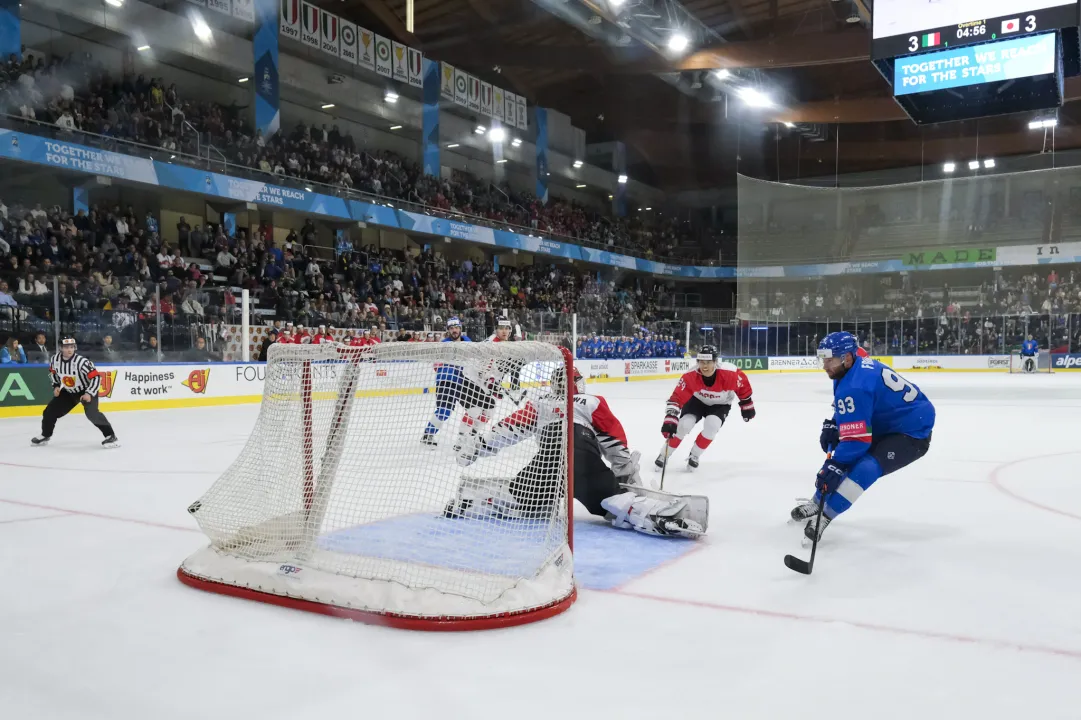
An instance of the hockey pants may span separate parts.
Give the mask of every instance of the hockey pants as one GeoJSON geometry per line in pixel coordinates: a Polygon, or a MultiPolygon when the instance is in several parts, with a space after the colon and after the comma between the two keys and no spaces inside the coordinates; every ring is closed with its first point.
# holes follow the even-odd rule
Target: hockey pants
{"type": "MultiPolygon", "coordinates": [[[[561,460],[562,423],[551,423],[543,428],[539,440],[540,448],[532,460],[512,481],[510,491],[525,514],[540,516],[550,511],[550,506],[558,500],[559,489],[552,481],[552,477],[558,474],[558,467],[561,460]]],[[[574,424],[574,496],[592,514],[604,517],[607,511],[600,505],[602,500],[623,492],[615,475],[604,461],[596,437],[588,429],[574,424]]]]}
{"type": "MultiPolygon", "coordinates": [[[[42,436],[48,438],[52,436],[57,421],[63,417],[80,404],[81,394],[66,391],[62,391],[59,395],[53,398],[45,408],[42,418],[42,436]]],[[[90,401],[84,405],[84,412],[87,419],[101,431],[104,437],[108,437],[113,434],[113,430],[108,420],[98,407],[98,398],[95,394],[90,401]]]]}
{"type": "MultiPolygon", "coordinates": [[[[849,509],[854,502],[881,477],[899,470],[924,456],[928,451],[932,437],[920,439],[901,434],[890,434],[879,438],[873,439],[869,451],[855,463],[836,491],[829,495],[823,512],[828,518],[832,519],[849,509]]],[[[817,490],[814,499],[817,504],[821,496],[817,490]]]]}

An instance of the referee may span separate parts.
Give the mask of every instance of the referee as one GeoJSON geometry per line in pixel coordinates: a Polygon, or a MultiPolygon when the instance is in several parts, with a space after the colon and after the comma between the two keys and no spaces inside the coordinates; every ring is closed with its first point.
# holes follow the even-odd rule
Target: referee
{"type": "Polygon", "coordinates": [[[82,401],[87,419],[99,429],[105,438],[101,445],[108,448],[117,447],[119,443],[109,422],[98,408],[99,375],[93,363],[85,357],[77,354],[75,339],[66,336],[61,342],[61,349],[51,358],[50,377],[54,390],[54,397],[43,411],[41,435],[32,439],[32,444],[36,446],[46,445],[52,436],[57,420],[66,415],[82,401]]]}

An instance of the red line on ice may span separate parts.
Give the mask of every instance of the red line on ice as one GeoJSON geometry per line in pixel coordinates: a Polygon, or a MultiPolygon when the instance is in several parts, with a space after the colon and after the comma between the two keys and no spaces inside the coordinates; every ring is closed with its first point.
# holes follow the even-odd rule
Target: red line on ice
{"type": "Polygon", "coordinates": [[[798,614],[786,612],[729,605],[711,602],[661,596],[616,589],[607,591],[594,591],[642,599],[752,616],[825,624],[838,623],[862,629],[897,635],[962,643],[1044,654],[1081,660],[1081,650],[1072,650],[1011,641],[976,637],[935,631],[904,628],[852,620],[798,614]]]}
{"type": "Polygon", "coordinates": [[[103,519],[142,525],[152,527],[189,532],[199,532],[198,528],[180,526],[157,522],[124,517],[60,507],[0,498],[0,503],[65,513],[73,515],[103,519]]]}
{"type": "Polygon", "coordinates": [[[1039,503],[1023,496],[1005,486],[999,476],[1000,472],[1014,465],[1039,460],[1081,454],[1081,451],[1068,451],[1059,453],[1040,455],[1009,461],[996,466],[988,476],[991,484],[994,488],[1009,497],[1020,502],[1045,511],[1077,520],[1081,520],[1081,516],[1071,512],[1039,503]]]}

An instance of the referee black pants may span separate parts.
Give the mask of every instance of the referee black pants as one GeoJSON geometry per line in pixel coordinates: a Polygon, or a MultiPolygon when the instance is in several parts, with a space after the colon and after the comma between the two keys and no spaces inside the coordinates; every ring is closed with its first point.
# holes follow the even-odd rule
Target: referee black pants
{"type": "MultiPolygon", "coordinates": [[[[52,436],[57,421],[63,417],[80,404],[81,394],[65,391],[61,391],[59,395],[54,397],[45,408],[42,418],[42,436],[48,438],[52,436]]],[[[104,437],[113,436],[113,430],[108,420],[98,407],[98,398],[95,394],[90,401],[84,405],[84,411],[87,419],[101,431],[104,437]]]]}

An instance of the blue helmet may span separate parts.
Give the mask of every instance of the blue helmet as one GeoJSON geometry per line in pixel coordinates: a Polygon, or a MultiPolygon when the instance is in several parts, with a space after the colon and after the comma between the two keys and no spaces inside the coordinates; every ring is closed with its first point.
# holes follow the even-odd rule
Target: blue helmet
{"type": "Polygon", "coordinates": [[[858,341],[854,335],[845,331],[838,331],[829,334],[818,343],[817,356],[820,358],[842,358],[847,354],[851,354],[855,357],[858,355],[859,349],[858,341]]]}

